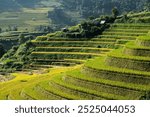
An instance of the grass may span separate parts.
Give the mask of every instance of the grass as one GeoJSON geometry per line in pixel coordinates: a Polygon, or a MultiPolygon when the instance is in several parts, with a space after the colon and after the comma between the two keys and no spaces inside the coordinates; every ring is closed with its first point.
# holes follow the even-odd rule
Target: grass
{"type": "Polygon", "coordinates": [[[99,44],[103,43],[101,44],[105,43],[107,44],[108,43],[113,43],[111,42],[100,42],[102,41],[99,42],[95,41],[97,42],[93,41],[34,41],[36,42],[32,41],[33,43],[37,42],[35,43],[67,43],[65,44],[72,43],[80,43],[78,44],[87,43],[85,44],[89,43],[93,43],[94,45],[94,43],[98,44],[101,43],[99,44]]]}
{"type": "Polygon", "coordinates": [[[119,35],[124,36],[122,35],[129,36],[139,36],[146,35],[146,33],[139,33],[135,32],[137,33],[129,32],[104,32],[103,35],[105,34],[106,35],[119,35]]]}
{"type": "Polygon", "coordinates": [[[100,48],[114,48],[114,46],[115,42],[102,42],[88,41],[77,41],[79,42],[73,41],[69,41],[71,42],[65,41],[52,41],[54,42],[50,41],[40,41],[42,42],[38,41],[36,42],[31,42],[37,47],[44,47],[42,46],[49,47],[96,47],[100,46],[100,48]]]}
{"type": "Polygon", "coordinates": [[[115,34],[117,35],[101,35],[97,37],[104,38],[109,38],[122,39],[136,39],[137,36],[123,36],[119,35],[115,34]]]}
{"type": "Polygon", "coordinates": [[[46,52],[81,52],[92,53],[96,53],[107,52],[111,50],[112,49],[102,48],[97,48],[83,47],[36,47],[36,50],[34,51],[39,52],[41,51],[46,52]]]}
{"type": "Polygon", "coordinates": [[[103,56],[103,54],[89,53],[75,52],[33,52],[31,55],[32,59],[36,60],[37,59],[60,59],[58,60],[63,59],[67,59],[65,58],[70,59],[86,59],[96,56],[103,56]]]}
{"type": "Polygon", "coordinates": [[[88,67],[99,70],[105,70],[117,72],[130,74],[141,75],[146,76],[150,76],[150,73],[148,72],[141,71],[141,72],[133,70],[126,69],[122,69],[115,67],[107,66],[104,64],[105,62],[104,63],[105,57],[97,57],[94,59],[89,60],[85,63],[85,67],[88,67]],[[96,61],[98,62],[95,62],[96,61]]]}
{"type": "Polygon", "coordinates": [[[127,43],[124,49],[123,53],[127,55],[136,56],[141,56],[150,57],[150,47],[143,46],[139,46],[132,42],[128,42],[130,43],[127,43]]]}
{"type": "Polygon", "coordinates": [[[32,52],[32,55],[39,55],[37,54],[42,55],[40,54],[46,55],[55,54],[68,55],[66,54],[73,55],[93,55],[97,56],[101,54],[91,53],[87,53],[73,52],[32,52]]]}
{"type": "Polygon", "coordinates": [[[116,27],[128,27],[135,28],[133,27],[139,28],[137,27],[143,28],[141,27],[146,28],[146,27],[150,28],[150,25],[146,23],[147,24],[143,23],[137,23],[139,24],[133,23],[116,23],[111,26],[116,27]]]}
{"type": "Polygon", "coordinates": [[[47,8],[47,7],[43,8],[22,8],[22,11],[25,13],[33,13],[37,14],[35,13],[39,14],[39,13],[43,14],[48,12],[49,11],[53,11],[53,8],[51,7],[47,8]]]}
{"type": "Polygon", "coordinates": [[[146,46],[148,47],[144,46],[141,46],[137,45],[133,42],[128,42],[130,43],[127,43],[124,49],[123,53],[128,55],[137,56],[143,56],[150,57],[150,47],[146,46]]]}
{"type": "Polygon", "coordinates": [[[34,85],[33,87],[25,88],[24,91],[25,92],[32,97],[37,100],[49,100],[50,98],[35,90],[35,89],[34,85]],[[40,94],[40,95],[39,96],[39,94],[40,94]]]}
{"type": "Polygon", "coordinates": [[[142,36],[144,37],[141,36],[137,38],[136,43],[136,44],[140,46],[144,46],[149,47],[150,45],[150,36],[142,36]]]}
{"type": "MultiPolygon", "coordinates": [[[[46,82],[40,83],[40,86],[44,88],[46,90],[50,92],[54,92],[53,93],[62,97],[66,99],[85,99],[85,97],[80,96],[82,95],[77,95],[79,94],[75,91],[69,88],[63,86],[55,83],[52,81],[48,81],[46,82]]],[[[54,78],[54,79],[58,79],[60,76],[60,78],[63,77],[59,75],[55,77],[54,78]]]]}
{"type": "Polygon", "coordinates": [[[58,100],[62,99],[60,100],[64,99],[66,100],[69,99],[74,99],[70,97],[73,97],[67,94],[68,93],[63,93],[61,89],[58,88],[57,90],[56,86],[55,88],[53,84],[52,86],[50,83],[50,81],[46,81],[48,82],[44,82],[39,84],[40,90],[41,90],[45,93],[43,94],[47,93],[45,94],[50,95],[48,94],[52,95],[50,94],[54,95],[55,99],[60,99],[58,100]]]}
{"type": "Polygon", "coordinates": [[[131,27],[131,29],[117,28],[111,28],[105,31],[110,32],[121,32],[119,33],[123,32],[127,32],[132,33],[130,32],[137,33],[147,33],[148,32],[148,28],[147,30],[145,29],[132,29],[131,27]]]}
{"type": "Polygon", "coordinates": [[[117,87],[112,86],[100,83],[97,83],[81,79],[80,79],[73,77],[67,76],[64,78],[68,79],[64,81],[67,82],[76,86],[79,87],[79,86],[82,87],[89,89],[94,90],[101,92],[107,93],[115,95],[122,96],[127,99],[137,99],[134,97],[138,97],[136,96],[143,93],[139,93],[136,91],[130,91],[130,93],[129,93],[128,89],[117,87]],[[133,95],[135,96],[132,96],[133,95]]]}
{"type": "MultiPolygon", "coordinates": [[[[97,37],[93,38],[50,38],[46,36],[47,37],[40,40],[42,41],[46,41],[44,40],[53,41],[91,41],[104,42],[115,42],[115,39],[111,38],[95,38],[97,37]]],[[[37,39],[37,41],[38,41],[38,40],[37,39]]]]}
{"type": "Polygon", "coordinates": [[[116,52],[109,53],[107,57],[105,62],[106,62],[107,65],[121,68],[125,68],[130,69],[142,71],[150,71],[149,67],[150,61],[150,57],[149,57],[133,56],[124,54],[124,53],[121,52],[123,51],[114,51],[116,52]]]}
{"type": "Polygon", "coordinates": [[[150,50],[150,47],[140,46],[135,44],[135,42],[128,42],[126,45],[127,48],[135,49],[144,50],[150,50]]]}
{"type": "Polygon", "coordinates": [[[96,41],[109,42],[115,42],[117,40],[114,38],[92,38],[91,41],[96,41]]]}
{"type": "Polygon", "coordinates": [[[150,36],[141,36],[137,38],[137,40],[150,41],[150,36]]]}
{"type": "Polygon", "coordinates": [[[0,21],[1,22],[0,27],[2,27],[4,29],[8,28],[8,26],[18,26],[18,29],[21,30],[26,30],[27,27],[28,30],[33,32],[35,27],[35,26],[40,25],[49,25],[49,24],[48,20],[49,21],[45,14],[46,13],[41,13],[25,12],[11,12],[13,13],[6,12],[2,12],[4,13],[0,13],[1,16],[0,21]],[[32,20],[35,19],[35,21],[32,20]]]}
{"type": "Polygon", "coordinates": [[[63,60],[68,61],[72,62],[70,61],[75,62],[81,62],[82,63],[86,61],[86,60],[74,59],[65,59],[63,60]]]}
{"type": "Polygon", "coordinates": [[[132,18],[135,17],[141,17],[150,16],[150,12],[144,12],[146,11],[138,13],[131,14],[127,15],[132,18]]]}
{"type": "Polygon", "coordinates": [[[66,73],[66,77],[70,77],[79,79],[87,81],[101,84],[108,85],[112,86],[117,87],[128,89],[139,91],[145,91],[150,90],[150,87],[146,86],[148,85],[142,85],[129,83],[117,81],[110,80],[106,79],[93,77],[87,76],[87,74],[83,74],[80,69],[76,69],[78,70],[73,70],[69,72],[66,73]]]}
{"type": "Polygon", "coordinates": [[[125,68],[120,68],[106,65],[105,62],[105,58],[100,57],[102,58],[97,58],[93,60],[91,60],[85,63],[84,67],[83,68],[83,73],[85,73],[92,76],[93,78],[93,76],[97,78],[103,78],[111,80],[124,82],[129,83],[145,85],[149,85],[150,83],[150,72],[143,71],[139,71],[125,68]]]}
{"type": "Polygon", "coordinates": [[[74,70],[70,72],[67,72],[65,78],[66,79],[65,81],[67,82],[71,80],[71,82],[75,83],[78,87],[78,85],[82,85],[84,87],[102,91],[111,93],[124,96],[131,99],[131,97],[134,98],[142,94],[146,91],[150,89],[150,87],[148,87],[144,85],[140,85],[129,83],[122,82],[110,80],[100,78],[96,78],[92,77],[89,76],[80,72],[80,70],[74,70]]]}
{"type": "Polygon", "coordinates": [[[133,60],[146,61],[150,61],[150,57],[134,56],[126,55],[122,53],[123,49],[118,49],[113,51],[109,53],[108,52],[108,56],[113,57],[117,57],[127,59],[133,60]]]}
{"type": "Polygon", "coordinates": [[[69,88],[77,91],[86,93],[85,97],[86,95],[87,97],[85,98],[90,99],[90,97],[88,97],[88,94],[90,94],[94,96],[94,95],[99,97],[101,99],[116,99],[120,98],[121,99],[126,99],[122,96],[120,96],[112,94],[104,93],[106,92],[101,92],[96,90],[88,89],[85,87],[78,86],[68,83],[65,81],[63,81],[61,77],[59,78],[52,79],[53,81],[54,82],[58,84],[69,88]]]}
{"type": "MultiPolygon", "coordinates": [[[[18,92],[24,90],[26,88],[31,87],[43,81],[49,80],[54,76],[57,74],[65,72],[72,69],[75,69],[81,66],[77,66],[75,67],[62,67],[50,69],[50,72],[49,73],[41,74],[42,75],[36,74],[30,75],[23,73],[16,73],[12,74],[17,78],[15,78],[12,80],[5,82],[1,82],[0,85],[0,99],[2,100],[7,99],[7,97],[12,91],[12,95],[14,91],[18,92]],[[28,82],[21,82],[22,80],[26,80],[28,82]]],[[[15,98],[15,95],[13,95],[14,100],[15,99],[19,99],[18,98],[17,94],[15,98]]],[[[20,100],[20,95],[19,98],[20,100]]]]}
{"type": "Polygon", "coordinates": [[[54,65],[58,64],[68,66],[68,65],[72,65],[81,64],[85,62],[85,60],[75,59],[62,59],[60,60],[56,59],[58,60],[54,59],[56,60],[52,59],[46,59],[48,60],[44,59],[37,59],[32,61],[35,61],[33,62],[32,62],[32,66],[36,64],[37,65],[41,65],[42,68],[42,65],[52,65],[56,64],[54,65]]]}
{"type": "MultiPolygon", "coordinates": [[[[53,100],[60,99],[58,100],[63,99],[67,99],[63,97],[62,96],[58,95],[55,93],[56,92],[56,88],[54,92],[54,88],[55,87],[53,87],[49,85],[49,86],[44,83],[47,81],[43,81],[45,82],[42,82],[32,88],[27,88],[26,87],[25,92],[36,99],[40,99],[41,101],[41,99],[46,100],[53,100]],[[44,85],[48,87],[46,88],[51,88],[51,91],[47,91],[49,90],[43,88],[43,87],[40,86],[40,84],[44,84],[44,85]]],[[[48,80],[47,82],[49,82],[48,80]]]]}
{"type": "Polygon", "coordinates": [[[61,38],[56,37],[58,38],[55,37],[51,38],[52,37],[48,37],[49,33],[47,36],[47,40],[50,41],[89,41],[93,39],[91,38],[62,38],[60,37],[61,38]]]}
{"type": "MultiPolygon", "coordinates": [[[[19,30],[24,30],[24,32],[27,28],[29,32],[30,31],[32,31],[33,32],[36,26],[38,26],[42,25],[47,26],[51,24],[50,20],[47,17],[48,10],[49,11],[53,11],[54,6],[52,6],[52,4],[49,6],[41,7],[31,8],[27,8],[23,7],[19,10],[21,11],[5,12],[1,12],[0,15],[1,15],[0,20],[1,23],[0,26],[2,29],[7,29],[9,25],[10,26],[17,26],[19,30]]],[[[48,1],[50,2],[46,2],[49,3],[54,3],[53,1],[48,1]]],[[[59,6],[58,3],[57,6],[59,6]]],[[[56,4],[57,2],[55,1],[56,4]]]]}
{"type": "Polygon", "coordinates": [[[43,20],[39,20],[35,21],[29,20],[31,21],[25,21],[25,24],[35,27],[35,26],[39,26],[39,23],[41,25],[48,26],[49,25],[49,21],[47,20],[48,21],[43,20]]]}

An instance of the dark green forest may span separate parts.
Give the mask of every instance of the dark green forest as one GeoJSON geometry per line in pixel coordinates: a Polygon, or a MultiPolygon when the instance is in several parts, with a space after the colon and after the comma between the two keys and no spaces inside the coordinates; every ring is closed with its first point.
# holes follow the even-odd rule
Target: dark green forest
{"type": "MultiPolygon", "coordinates": [[[[128,12],[133,11],[137,12],[145,9],[145,10],[149,10],[150,8],[150,0],[51,0],[60,3],[61,3],[61,7],[67,10],[77,11],[78,12],[84,17],[89,17],[90,15],[94,15],[96,16],[102,14],[109,13],[110,15],[110,12],[113,7],[117,7],[119,9],[120,13],[128,12]]],[[[0,6],[0,10],[2,11],[9,10],[18,10],[23,7],[33,7],[31,8],[38,6],[38,5],[42,5],[41,2],[42,1],[50,1],[48,0],[1,0],[0,6]]]]}
{"type": "Polygon", "coordinates": [[[66,9],[76,10],[79,11],[82,16],[85,17],[89,17],[90,15],[94,15],[96,16],[102,14],[108,14],[112,13],[110,12],[113,7],[117,7],[119,10],[121,15],[121,13],[123,13],[132,11],[137,12],[143,10],[149,10],[150,7],[149,6],[150,0],[88,0],[88,3],[87,0],[61,0],[66,9]]]}
{"type": "Polygon", "coordinates": [[[21,11],[23,7],[24,8],[33,8],[31,9],[38,8],[52,8],[54,9],[47,12],[48,19],[49,18],[52,22],[52,24],[55,24],[56,28],[56,29],[60,30],[59,29],[67,25],[74,25],[79,23],[83,20],[88,18],[92,16],[93,17],[98,17],[101,15],[106,15],[104,14],[110,15],[112,11],[111,10],[115,7],[118,9],[119,13],[119,15],[124,14],[131,12],[131,13],[136,12],[145,11],[149,11],[150,9],[150,0],[1,0],[0,5],[0,12],[10,11],[21,11]]]}

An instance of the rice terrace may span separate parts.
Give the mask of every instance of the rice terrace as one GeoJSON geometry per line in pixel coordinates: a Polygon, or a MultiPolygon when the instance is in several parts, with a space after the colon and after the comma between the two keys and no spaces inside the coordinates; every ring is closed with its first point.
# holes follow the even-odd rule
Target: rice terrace
{"type": "MultiPolygon", "coordinates": [[[[149,100],[150,98],[150,2],[146,0],[138,4],[141,7],[131,8],[123,5],[126,2],[120,3],[109,0],[105,0],[110,2],[103,4],[112,4],[111,10],[101,5],[103,0],[89,0],[89,4],[96,4],[97,7],[88,8],[84,0],[72,0],[72,2],[65,0],[33,0],[33,3],[25,2],[21,0],[14,0],[16,6],[9,6],[10,9],[6,10],[2,7],[0,10],[0,100],[149,100]],[[82,1],[82,5],[80,6],[80,1],[82,1]],[[91,9],[94,12],[90,12],[91,9]]],[[[3,1],[3,6],[8,7],[3,1]]]]}

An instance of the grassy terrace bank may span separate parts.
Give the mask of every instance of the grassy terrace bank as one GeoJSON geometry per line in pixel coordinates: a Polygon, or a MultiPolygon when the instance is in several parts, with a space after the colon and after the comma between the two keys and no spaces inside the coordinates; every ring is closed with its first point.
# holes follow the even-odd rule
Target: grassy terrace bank
{"type": "MultiPolygon", "coordinates": [[[[43,60],[48,59],[54,59],[59,61],[61,58],[61,60],[68,59],[81,59],[85,60],[96,56],[104,55],[113,49],[122,47],[126,43],[131,40],[135,40],[137,36],[143,36],[147,34],[150,28],[150,26],[149,25],[139,24],[120,24],[114,23],[116,24],[112,24],[109,29],[107,29],[101,34],[93,38],[66,38],[50,37],[50,35],[38,37],[36,40],[32,41],[32,44],[35,45],[36,49],[35,50],[31,55],[32,59],[34,59],[34,66],[36,63],[36,58],[37,60],[39,59],[43,60]]],[[[50,64],[52,63],[48,62],[49,65],[52,65],[50,64]]],[[[45,64],[44,60],[43,62],[43,64],[45,64]]]]}

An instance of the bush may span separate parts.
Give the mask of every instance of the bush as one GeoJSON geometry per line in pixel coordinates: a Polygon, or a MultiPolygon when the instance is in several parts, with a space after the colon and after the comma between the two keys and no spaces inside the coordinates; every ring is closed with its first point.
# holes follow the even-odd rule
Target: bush
{"type": "Polygon", "coordinates": [[[14,62],[12,66],[12,68],[15,68],[17,70],[21,70],[23,67],[23,63],[21,62],[14,62]]]}
{"type": "Polygon", "coordinates": [[[5,52],[4,47],[0,42],[0,59],[4,54],[5,52]]]}
{"type": "Polygon", "coordinates": [[[99,46],[98,44],[97,48],[101,48],[100,44],[99,46]]]}
{"type": "Polygon", "coordinates": [[[101,29],[99,27],[95,26],[91,27],[91,33],[94,35],[100,34],[101,29]]]}
{"type": "Polygon", "coordinates": [[[6,59],[3,64],[3,68],[7,69],[8,68],[12,68],[13,62],[14,64],[14,60],[10,59],[6,59]]]}

